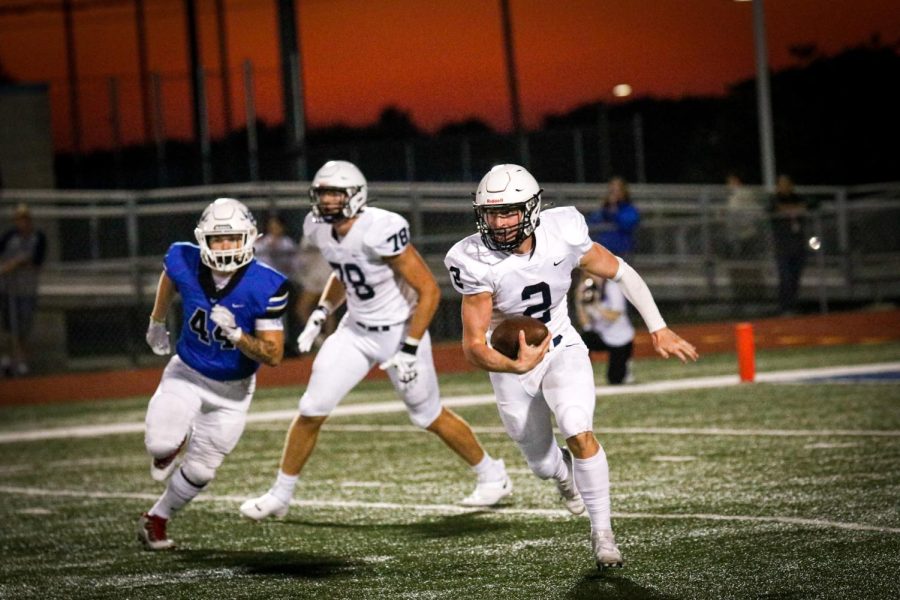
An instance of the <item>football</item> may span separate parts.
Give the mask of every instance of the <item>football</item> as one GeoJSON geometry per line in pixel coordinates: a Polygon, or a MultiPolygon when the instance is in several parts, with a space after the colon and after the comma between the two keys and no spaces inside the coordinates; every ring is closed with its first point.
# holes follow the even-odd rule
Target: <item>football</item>
{"type": "Polygon", "coordinates": [[[539,345],[548,334],[548,329],[541,321],[527,316],[515,316],[502,321],[493,331],[490,341],[493,348],[502,354],[512,359],[517,358],[519,345],[518,334],[520,330],[524,331],[526,340],[529,345],[539,345]]]}

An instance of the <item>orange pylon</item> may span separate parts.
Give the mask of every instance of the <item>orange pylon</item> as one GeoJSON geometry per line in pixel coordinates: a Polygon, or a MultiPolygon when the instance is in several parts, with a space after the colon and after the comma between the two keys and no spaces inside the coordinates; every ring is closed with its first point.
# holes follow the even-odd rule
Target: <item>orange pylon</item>
{"type": "Polygon", "coordinates": [[[752,324],[748,323],[738,323],[735,328],[740,381],[745,382],[753,382],[755,378],[755,356],[754,337],[752,324]]]}

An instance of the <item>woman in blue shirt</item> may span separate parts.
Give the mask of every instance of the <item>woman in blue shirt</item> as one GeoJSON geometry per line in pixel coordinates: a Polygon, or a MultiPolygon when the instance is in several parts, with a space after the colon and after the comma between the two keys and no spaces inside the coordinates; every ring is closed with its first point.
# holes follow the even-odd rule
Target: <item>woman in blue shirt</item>
{"type": "Polygon", "coordinates": [[[631,201],[627,183],[622,177],[613,177],[608,184],[608,193],[600,209],[591,212],[586,218],[592,239],[607,248],[615,255],[626,258],[633,253],[635,241],[634,232],[640,221],[640,214],[631,201]]]}

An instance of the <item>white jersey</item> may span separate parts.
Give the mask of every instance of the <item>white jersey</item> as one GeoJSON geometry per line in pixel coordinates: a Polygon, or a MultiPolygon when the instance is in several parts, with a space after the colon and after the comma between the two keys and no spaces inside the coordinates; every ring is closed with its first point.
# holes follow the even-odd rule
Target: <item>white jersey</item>
{"type": "Polygon", "coordinates": [[[578,338],[569,318],[567,297],[572,281],[571,273],[593,244],[583,215],[572,207],[560,207],[540,212],[540,225],[534,230],[535,246],[532,253],[521,255],[489,250],[482,241],[480,234],[473,234],[454,245],[445,257],[445,264],[449,270],[454,288],[465,295],[487,292],[492,293],[493,307],[490,331],[507,317],[525,315],[539,319],[546,324],[556,344],[559,335],[578,338]]]}
{"type": "Polygon", "coordinates": [[[625,297],[618,284],[611,280],[603,280],[600,296],[590,304],[583,307],[589,319],[584,329],[597,333],[608,346],[618,347],[633,342],[635,331],[627,313],[628,307],[625,297]],[[620,313],[616,319],[612,321],[605,319],[599,309],[603,309],[620,313]]]}
{"type": "Polygon", "coordinates": [[[369,326],[393,325],[405,322],[411,316],[417,300],[415,293],[403,280],[397,277],[384,258],[400,255],[410,242],[408,222],[401,215],[378,208],[366,207],[359,215],[344,239],[337,240],[332,224],[315,222],[311,213],[306,216],[303,228],[303,236],[317,248],[346,287],[346,301],[349,320],[369,326]]]}

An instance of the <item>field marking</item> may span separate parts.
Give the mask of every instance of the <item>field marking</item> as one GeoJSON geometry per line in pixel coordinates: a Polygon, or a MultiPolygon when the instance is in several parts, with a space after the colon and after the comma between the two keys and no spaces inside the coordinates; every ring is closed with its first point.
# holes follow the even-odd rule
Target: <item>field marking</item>
{"type": "MultiPolygon", "coordinates": [[[[596,426],[595,431],[598,435],[607,434],[635,434],[684,436],[705,435],[709,436],[802,437],[900,437],[900,430],[854,430],[832,429],[813,430],[757,429],[711,428],[657,428],[635,427],[610,427],[596,426]]],[[[326,431],[362,433],[421,433],[423,430],[414,426],[365,425],[350,424],[344,425],[326,423],[322,429],[326,431]]],[[[505,434],[505,428],[497,426],[471,426],[475,434],[505,434]]]]}
{"type": "MultiPolygon", "coordinates": [[[[5,443],[67,438],[79,438],[144,432],[144,422],[132,422],[16,431],[0,433],[0,444],[5,443]]],[[[737,375],[724,375],[655,382],[624,386],[603,386],[596,389],[597,396],[617,396],[717,388],[742,385],[737,375]]],[[[761,383],[781,383],[810,378],[867,374],[900,369],[900,361],[874,364],[779,371],[758,374],[757,381],[761,383]]],[[[331,417],[402,412],[407,409],[401,401],[387,401],[339,406],[332,412],[331,417]]],[[[659,429],[621,428],[616,433],[663,433],[677,435],[691,435],[699,433],[710,435],[761,435],[757,433],[743,433],[744,430],[710,429],[699,430],[687,429],[659,429]]],[[[484,394],[441,398],[443,405],[452,408],[490,404],[494,402],[493,394],[484,394]]],[[[296,409],[249,413],[247,423],[292,420],[296,414],[296,409]]],[[[877,431],[859,432],[837,430],[826,435],[874,435],[894,437],[900,435],[899,431],[877,431]]],[[[800,435],[790,430],[766,435],[800,435]]]]}
{"type": "MultiPolygon", "coordinates": [[[[505,508],[472,508],[449,504],[406,504],[386,502],[291,500],[291,506],[319,509],[338,509],[404,511],[461,514],[476,513],[512,516],[544,517],[565,519],[586,517],[574,517],[565,509],[505,508]]],[[[613,518],[624,519],[701,520],[740,522],[773,523],[821,528],[826,528],[894,534],[900,534],[900,528],[799,517],[736,515],[723,515],[707,513],[693,513],[675,514],[632,512],[613,512],[613,518]]],[[[64,498],[63,497],[98,499],[156,501],[160,494],[86,491],[80,490],[48,489],[8,486],[0,486],[0,493],[15,495],[64,498]]],[[[239,504],[248,498],[232,495],[200,495],[191,502],[211,502],[239,504]]]]}

